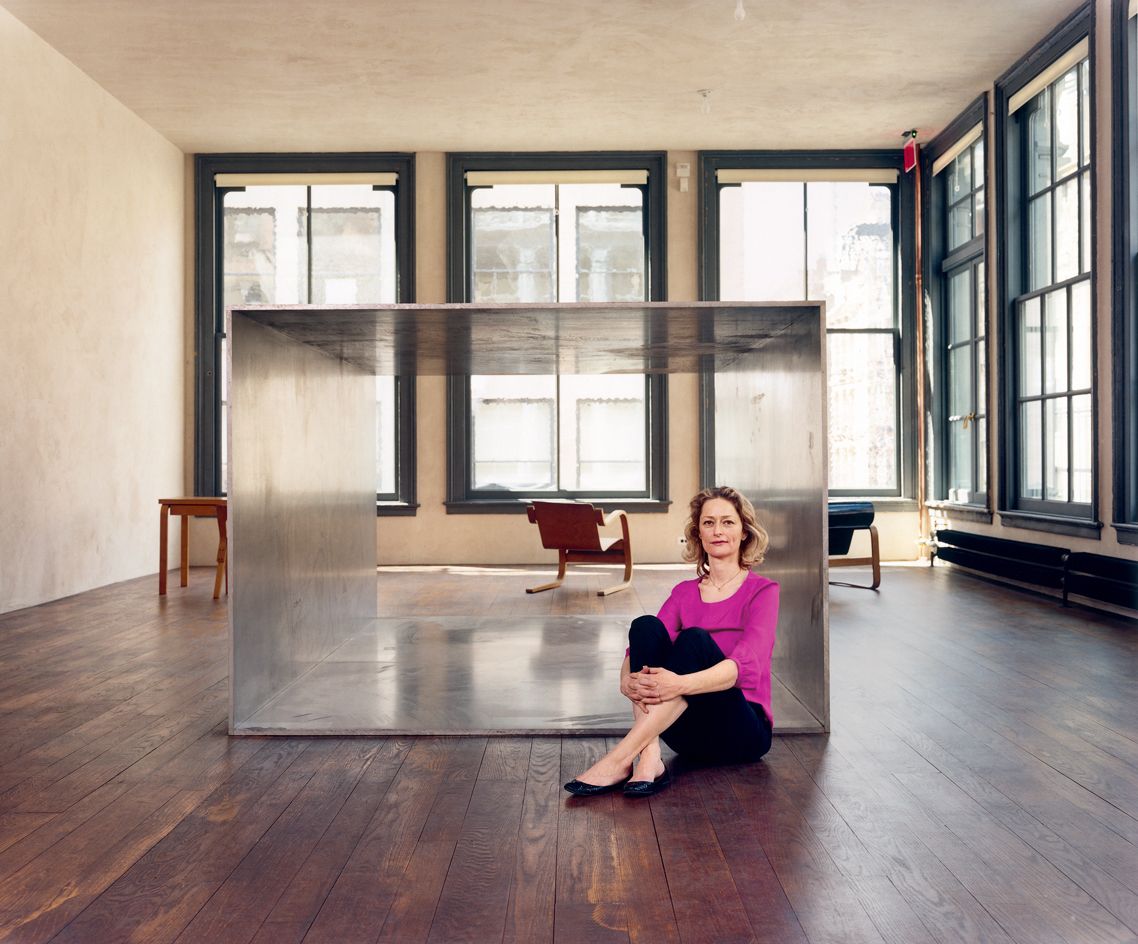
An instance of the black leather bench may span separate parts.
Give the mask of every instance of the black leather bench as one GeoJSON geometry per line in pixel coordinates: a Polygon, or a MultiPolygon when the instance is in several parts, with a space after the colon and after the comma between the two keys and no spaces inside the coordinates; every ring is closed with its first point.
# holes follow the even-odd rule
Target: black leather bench
{"type": "Polygon", "coordinates": [[[872,584],[868,586],[857,584],[839,583],[843,586],[852,586],[876,590],[880,584],[880,557],[878,533],[874,524],[875,510],[871,502],[828,502],[829,567],[861,566],[870,565],[872,569],[872,584]],[[841,556],[849,553],[854,533],[858,530],[868,530],[870,536],[871,556],[855,558],[841,556]]]}

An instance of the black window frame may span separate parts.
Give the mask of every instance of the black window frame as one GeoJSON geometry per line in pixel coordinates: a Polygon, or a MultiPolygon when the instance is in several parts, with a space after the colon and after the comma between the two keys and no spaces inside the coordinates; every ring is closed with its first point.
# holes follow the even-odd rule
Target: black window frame
{"type": "MultiPolygon", "coordinates": [[[[989,447],[980,455],[973,454],[973,462],[984,464],[986,488],[967,503],[948,499],[950,440],[947,381],[950,316],[947,307],[947,283],[951,273],[982,262],[984,266],[985,309],[978,314],[983,320],[987,363],[991,362],[993,351],[988,284],[992,275],[989,263],[987,213],[982,231],[967,243],[949,250],[947,232],[949,213],[943,190],[947,185],[948,167],[934,177],[933,165],[978,124],[982,128],[977,142],[983,145],[986,166],[989,154],[988,93],[982,93],[921,151],[921,182],[922,204],[927,210],[922,219],[922,278],[927,330],[925,358],[930,394],[926,401],[927,427],[933,434],[925,449],[929,499],[924,504],[931,509],[946,509],[974,520],[991,522],[992,496],[992,472],[989,447]]],[[[992,424],[992,390],[985,377],[983,415],[987,423],[987,439],[990,443],[992,424]]],[[[992,190],[985,165],[985,207],[989,204],[992,190]]],[[[973,359],[972,389],[975,396],[977,378],[973,359]]]]}
{"type": "Polygon", "coordinates": [[[1129,17],[1128,0],[1113,0],[1111,9],[1112,115],[1113,168],[1112,179],[1112,330],[1113,488],[1114,496],[1112,525],[1119,543],[1138,546],[1138,18],[1129,17]]]}
{"type": "MultiPolygon", "coordinates": [[[[1098,469],[1099,400],[1097,378],[1097,302],[1099,275],[1094,257],[1097,238],[1096,178],[1099,165],[1097,154],[1094,7],[1088,2],[1075,11],[995,81],[995,113],[996,287],[999,333],[997,404],[1000,426],[997,441],[998,515],[1003,526],[1098,539],[1100,535],[1098,469]],[[1090,236],[1091,418],[1091,498],[1088,504],[1020,498],[1019,417],[1017,407],[1019,347],[1015,302],[1029,292],[1024,234],[1027,224],[1023,184],[1027,175],[1027,155],[1022,140],[1026,132],[1026,113],[1022,107],[1016,115],[1009,114],[1010,99],[1085,38],[1088,43],[1089,77],[1088,102],[1091,151],[1089,174],[1090,204],[1090,236]]],[[[1083,278],[1081,273],[1072,279],[1050,283],[1036,292],[1041,295],[1083,278]]]]}
{"type": "MultiPolygon", "coordinates": [[[[917,479],[915,405],[916,401],[915,368],[917,361],[915,321],[916,271],[916,187],[914,175],[903,170],[901,149],[891,150],[797,151],[761,151],[711,150],[699,152],[699,296],[702,301],[719,301],[720,248],[719,243],[719,169],[798,170],[895,170],[898,174],[893,205],[896,283],[895,314],[895,358],[897,369],[898,488],[894,489],[829,489],[829,497],[866,497],[881,505],[900,510],[916,509],[917,479]]],[[[700,481],[705,486],[717,485],[714,458],[714,374],[706,371],[700,373],[700,481]]],[[[858,329],[842,329],[843,333],[858,333],[858,329]]]]}
{"type": "MultiPolygon", "coordinates": [[[[662,151],[612,152],[450,152],[446,157],[447,301],[461,303],[470,301],[469,258],[472,189],[465,184],[468,171],[644,170],[648,175],[643,201],[648,301],[667,301],[666,205],[667,155],[662,151]]],[[[647,488],[641,497],[623,493],[548,491],[530,493],[473,491],[470,481],[472,448],[470,417],[469,376],[447,377],[447,486],[445,506],[448,514],[522,513],[533,499],[581,498],[607,510],[622,508],[629,512],[667,512],[671,504],[668,492],[668,421],[667,376],[648,374],[646,404],[647,488]]]]}
{"type": "MultiPolygon", "coordinates": [[[[195,372],[194,481],[195,495],[223,495],[225,484],[219,481],[220,442],[218,360],[225,329],[221,273],[223,201],[226,189],[215,186],[216,174],[242,174],[397,173],[398,185],[394,188],[397,296],[398,302],[414,302],[415,245],[414,240],[415,158],[411,153],[383,152],[353,153],[231,153],[199,154],[194,157],[195,293],[195,372]]],[[[416,438],[415,417],[416,383],[414,377],[397,377],[395,384],[396,418],[396,490],[394,500],[377,500],[377,516],[400,516],[416,514],[416,438]]]]}

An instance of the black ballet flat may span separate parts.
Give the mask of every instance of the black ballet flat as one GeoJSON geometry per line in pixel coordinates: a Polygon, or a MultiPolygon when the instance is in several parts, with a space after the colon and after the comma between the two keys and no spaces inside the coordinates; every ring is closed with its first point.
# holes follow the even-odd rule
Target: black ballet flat
{"type": "Polygon", "coordinates": [[[628,783],[629,776],[615,783],[607,785],[594,785],[575,779],[564,784],[564,789],[575,796],[582,797],[594,797],[619,790],[628,783]]]}
{"type": "Polygon", "coordinates": [[[665,764],[664,772],[652,781],[631,781],[626,783],[623,788],[624,796],[632,798],[643,798],[652,796],[659,793],[671,784],[672,780],[670,771],[665,764]]]}

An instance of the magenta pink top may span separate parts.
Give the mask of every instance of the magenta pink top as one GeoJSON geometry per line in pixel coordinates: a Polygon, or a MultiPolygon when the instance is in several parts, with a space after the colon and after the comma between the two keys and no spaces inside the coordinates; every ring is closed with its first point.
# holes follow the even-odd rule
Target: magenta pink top
{"type": "Polygon", "coordinates": [[[701,628],[708,631],[726,656],[738,665],[738,675],[735,686],[742,691],[747,701],[761,705],[772,724],[771,689],[771,660],[775,640],[779,601],[779,584],[752,572],[745,579],[733,595],[722,601],[707,603],[700,596],[698,579],[684,581],[676,585],[658,613],[673,642],[684,628],[701,628]]]}

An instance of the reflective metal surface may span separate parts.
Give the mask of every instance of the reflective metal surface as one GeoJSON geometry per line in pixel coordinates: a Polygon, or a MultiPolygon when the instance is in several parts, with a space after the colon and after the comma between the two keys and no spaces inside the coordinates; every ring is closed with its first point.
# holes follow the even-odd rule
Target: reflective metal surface
{"type": "MultiPolygon", "coordinates": [[[[249,718],[243,725],[242,733],[363,734],[381,731],[396,734],[566,734],[623,735],[631,721],[629,702],[619,693],[620,654],[627,642],[628,620],[611,617],[548,616],[500,618],[433,617],[376,620],[249,718]]],[[[817,722],[776,679],[772,695],[779,732],[817,731],[817,722]]]]}
{"type": "Polygon", "coordinates": [[[231,374],[229,424],[229,519],[231,687],[230,728],[236,730],[267,701],[351,638],[375,614],[375,382],[370,374],[282,336],[237,314],[228,325],[231,374]]]}
{"type": "Polygon", "coordinates": [[[478,306],[470,305],[401,305],[372,307],[262,306],[239,309],[244,315],[298,341],[379,375],[547,374],[554,373],[694,373],[708,364],[721,371],[779,335],[806,310],[812,310],[812,303],[783,303],[761,306],[724,303],[615,303],[583,304],[478,306]]]}
{"type": "Polygon", "coordinates": [[[619,731],[627,725],[615,681],[624,623],[598,624],[568,616],[536,628],[522,619],[499,619],[494,630],[510,638],[504,650],[482,638],[479,625],[440,626],[437,621],[376,620],[375,531],[375,400],[373,374],[435,374],[622,373],[715,371],[717,478],[750,494],[760,509],[773,541],[763,572],[782,583],[782,604],[774,666],[776,727],[780,731],[820,731],[829,727],[825,533],[826,456],[824,339],[821,306],[812,302],[766,305],[656,303],[631,305],[481,306],[394,306],[375,308],[254,308],[230,312],[231,386],[230,401],[231,731],[286,733],[619,731]],[[534,646],[557,652],[535,663],[525,655],[534,646]],[[589,645],[574,637],[584,627],[601,635],[589,645]]]}
{"type": "Polygon", "coordinates": [[[829,727],[829,709],[826,526],[827,465],[825,344],[822,305],[817,305],[769,342],[739,360],[733,368],[715,374],[715,440],[717,480],[742,490],[754,503],[772,541],[761,573],[780,582],[780,621],[772,667],[782,683],[827,731],[829,727]]]}

